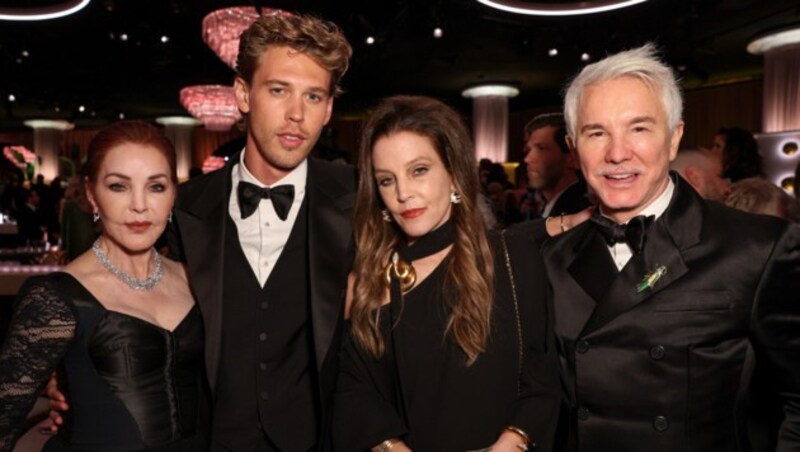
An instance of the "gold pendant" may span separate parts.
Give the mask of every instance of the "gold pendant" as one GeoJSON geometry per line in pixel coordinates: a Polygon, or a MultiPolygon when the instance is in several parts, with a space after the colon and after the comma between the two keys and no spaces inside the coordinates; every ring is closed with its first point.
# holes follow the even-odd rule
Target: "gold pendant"
{"type": "Polygon", "coordinates": [[[390,263],[385,267],[384,274],[387,285],[391,285],[392,276],[396,277],[400,284],[401,291],[405,293],[414,287],[416,280],[416,274],[413,266],[409,263],[400,260],[398,253],[394,252],[390,263]]]}

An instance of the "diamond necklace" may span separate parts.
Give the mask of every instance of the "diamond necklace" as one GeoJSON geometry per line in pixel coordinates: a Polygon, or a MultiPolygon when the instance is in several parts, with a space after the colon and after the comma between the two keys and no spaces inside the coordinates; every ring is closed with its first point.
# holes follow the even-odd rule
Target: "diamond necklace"
{"type": "Polygon", "coordinates": [[[131,276],[113,264],[100,246],[100,239],[98,238],[92,246],[92,250],[100,264],[120,280],[133,289],[139,291],[145,291],[150,290],[160,283],[164,273],[162,259],[158,252],[154,252],[155,269],[151,275],[145,279],[138,279],[131,276]]]}

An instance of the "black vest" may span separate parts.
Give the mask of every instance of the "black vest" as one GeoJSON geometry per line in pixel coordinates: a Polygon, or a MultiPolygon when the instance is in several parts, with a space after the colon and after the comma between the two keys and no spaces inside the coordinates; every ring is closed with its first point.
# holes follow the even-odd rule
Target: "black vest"
{"type": "Polygon", "coordinates": [[[286,244],[265,285],[261,288],[241,248],[235,224],[231,218],[227,218],[223,290],[223,328],[219,378],[215,393],[215,404],[212,437],[212,450],[308,450],[314,447],[318,433],[319,405],[316,388],[316,372],[310,316],[307,209],[308,200],[306,196],[286,244]]]}

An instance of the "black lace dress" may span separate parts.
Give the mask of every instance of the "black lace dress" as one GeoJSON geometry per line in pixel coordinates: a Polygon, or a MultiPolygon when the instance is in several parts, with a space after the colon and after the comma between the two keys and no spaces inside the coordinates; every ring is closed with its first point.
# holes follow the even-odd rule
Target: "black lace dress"
{"type": "Polygon", "coordinates": [[[66,423],[59,435],[48,441],[45,450],[84,450],[88,451],[129,450],[202,450],[206,448],[204,437],[205,414],[203,363],[203,334],[201,316],[196,305],[174,330],[170,332],[146,321],[106,309],[73,277],[66,273],[54,273],[49,275],[31,278],[22,288],[17,298],[11,325],[0,356],[0,450],[11,450],[26,416],[53,371],[61,365],[70,409],[66,414],[66,423]]]}

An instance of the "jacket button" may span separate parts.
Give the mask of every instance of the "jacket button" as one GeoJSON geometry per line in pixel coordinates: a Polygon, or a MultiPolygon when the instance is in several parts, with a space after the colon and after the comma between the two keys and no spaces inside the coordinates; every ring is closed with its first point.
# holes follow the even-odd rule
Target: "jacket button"
{"type": "Polygon", "coordinates": [[[260,398],[263,400],[267,400],[269,399],[269,395],[268,392],[265,391],[260,393],[260,398]]]}
{"type": "Polygon", "coordinates": [[[589,342],[584,339],[581,339],[576,343],[575,348],[576,352],[580,353],[582,354],[587,352],[588,351],[590,347],[589,342]]]}
{"type": "Polygon", "coordinates": [[[585,407],[579,407],[577,410],[577,418],[580,420],[584,421],[588,419],[589,417],[589,410],[585,407]]]}
{"type": "Polygon", "coordinates": [[[260,333],[258,337],[259,341],[266,341],[267,337],[267,334],[262,332],[263,333],[260,333]]]}
{"type": "Polygon", "coordinates": [[[662,345],[658,345],[653,347],[649,350],[650,356],[653,360],[661,360],[665,355],[665,349],[662,345]]]}
{"type": "Polygon", "coordinates": [[[669,427],[669,423],[666,417],[662,416],[656,416],[653,421],[653,426],[656,431],[661,432],[667,431],[669,427]]]}
{"type": "Polygon", "coordinates": [[[269,306],[269,303],[265,301],[260,303],[260,307],[262,310],[266,310],[269,306]]]}

